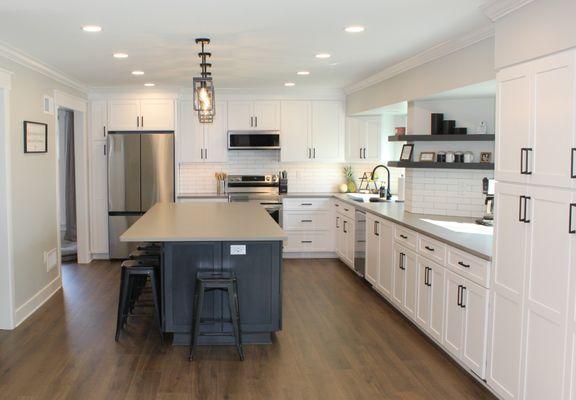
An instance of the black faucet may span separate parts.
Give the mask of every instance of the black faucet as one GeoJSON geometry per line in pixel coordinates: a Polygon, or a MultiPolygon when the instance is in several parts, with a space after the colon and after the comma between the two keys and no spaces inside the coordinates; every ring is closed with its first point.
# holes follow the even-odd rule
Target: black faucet
{"type": "Polygon", "coordinates": [[[380,198],[384,197],[387,199],[385,200],[390,200],[392,196],[390,192],[390,172],[388,168],[384,165],[377,165],[373,170],[371,174],[371,180],[374,180],[375,173],[378,168],[384,168],[387,172],[387,182],[386,187],[384,193],[383,190],[382,191],[383,187],[382,185],[379,190],[380,196],[380,198]]]}

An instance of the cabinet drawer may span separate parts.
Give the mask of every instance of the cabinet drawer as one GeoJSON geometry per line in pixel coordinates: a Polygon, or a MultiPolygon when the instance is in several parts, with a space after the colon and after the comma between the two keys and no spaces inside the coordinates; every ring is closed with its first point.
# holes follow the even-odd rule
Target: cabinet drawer
{"type": "Polygon", "coordinates": [[[344,202],[336,200],[334,203],[334,209],[339,213],[349,218],[354,219],[355,217],[355,207],[352,206],[344,202]]]}
{"type": "Polygon", "coordinates": [[[395,235],[395,240],[410,249],[415,250],[417,249],[418,241],[418,234],[415,232],[397,225],[396,224],[395,235]]]}
{"type": "Polygon", "coordinates": [[[314,231],[319,231],[328,230],[331,228],[328,211],[284,211],[283,216],[283,228],[287,230],[314,231]]]}
{"type": "Polygon", "coordinates": [[[446,258],[447,246],[443,243],[419,234],[418,247],[418,253],[436,262],[441,265],[445,265],[446,258]]]}
{"type": "Polygon", "coordinates": [[[284,210],[324,210],[328,211],[330,209],[330,205],[331,199],[329,198],[283,198],[283,204],[284,210]]]}
{"type": "Polygon", "coordinates": [[[327,252],[334,251],[332,240],[329,232],[317,232],[295,231],[286,231],[288,239],[284,241],[284,252],[327,252]]]}
{"type": "Polygon", "coordinates": [[[489,288],[489,272],[490,262],[483,260],[465,252],[449,247],[448,250],[448,254],[447,267],[457,273],[486,288],[489,288]]]}

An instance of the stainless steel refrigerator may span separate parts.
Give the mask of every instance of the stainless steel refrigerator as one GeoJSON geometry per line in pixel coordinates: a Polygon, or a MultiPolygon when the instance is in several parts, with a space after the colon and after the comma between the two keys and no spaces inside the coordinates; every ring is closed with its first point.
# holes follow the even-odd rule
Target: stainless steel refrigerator
{"type": "Polygon", "coordinates": [[[117,259],[126,258],[137,245],[120,242],[118,237],[126,230],[157,202],[174,202],[174,132],[165,133],[143,132],[109,132],[108,139],[108,168],[109,252],[110,258],[117,259]]]}

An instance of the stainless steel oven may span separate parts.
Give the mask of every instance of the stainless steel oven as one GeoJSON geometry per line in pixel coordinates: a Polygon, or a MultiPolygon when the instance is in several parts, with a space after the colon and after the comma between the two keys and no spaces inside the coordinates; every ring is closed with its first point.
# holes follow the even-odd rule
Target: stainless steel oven
{"type": "Polygon", "coordinates": [[[261,205],[280,226],[282,226],[282,200],[279,194],[279,182],[278,175],[228,175],[227,188],[230,202],[252,202],[261,205]]]}

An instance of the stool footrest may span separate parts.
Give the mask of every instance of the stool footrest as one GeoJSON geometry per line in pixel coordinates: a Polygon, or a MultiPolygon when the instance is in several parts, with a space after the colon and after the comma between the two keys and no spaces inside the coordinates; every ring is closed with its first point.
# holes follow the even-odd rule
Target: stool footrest
{"type": "Polygon", "coordinates": [[[197,336],[218,336],[235,337],[235,333],[232,331],[230,332],[217,332],[211,333],[213,332],[207,332],[201,333],[197,336]]]}

